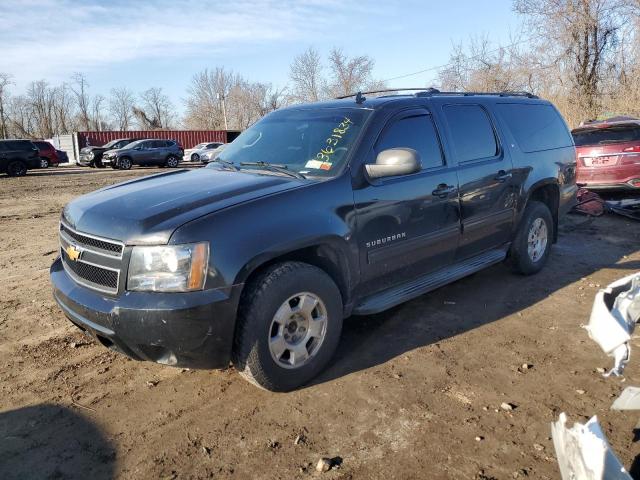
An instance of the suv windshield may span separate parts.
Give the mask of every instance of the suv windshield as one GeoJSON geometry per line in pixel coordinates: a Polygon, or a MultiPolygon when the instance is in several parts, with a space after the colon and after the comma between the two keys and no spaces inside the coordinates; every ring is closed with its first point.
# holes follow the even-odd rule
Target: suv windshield
{"type": "Polygon", "coordinates": [[[595,128],[575,130],[572,133],[574,140],[576,146],[599,145],[613,143],[640,142],[640,125],[634,124],[624,125],[602,128],[595,128]]]}
{"type": "Polygon", "coordinates": [[[359,133],[370,114],[370,110],[350,108],[321,108],[317,109],[298,109],[275,111],[245,131],[222,151],[218,158],[224,162],[230,162],[241,168],[257,168],[253,166],[242,167],[241,163],[266,163],[283,166],[292,171],[301,173],[305,175],[331,177],[336,175],[344,164],[350,151],[354,145],[359,133]]]}

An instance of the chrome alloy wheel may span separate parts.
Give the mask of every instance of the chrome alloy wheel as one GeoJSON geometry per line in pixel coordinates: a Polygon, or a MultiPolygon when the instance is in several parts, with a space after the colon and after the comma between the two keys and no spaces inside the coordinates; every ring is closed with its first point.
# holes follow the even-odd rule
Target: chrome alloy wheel
{"type": "Polygon", "coordinates": [[[326,335],[327,327],[327,310],[323,302],[314,294],[307,292],[302,292],[292,296],[283,303],[274,315],[269,332],[269,350],[274,361],[281,367],[291,369],[298,368],[308,363],[311,358],[319,351],[326,335]]]}
{"type": "Polygon", "coordinates": [[[536,218],[532,224],[528,234],[528,254],[530,258],[534,263],[540,260],[545,253],[548,241],[548,229],[545,221],[541,218],[536,218]]]}

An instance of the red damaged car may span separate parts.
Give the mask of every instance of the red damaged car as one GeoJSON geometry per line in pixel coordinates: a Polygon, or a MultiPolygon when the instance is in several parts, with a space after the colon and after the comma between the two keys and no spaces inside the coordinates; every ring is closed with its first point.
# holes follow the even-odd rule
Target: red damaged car
{"type": "Polygon", "coordinates": [[[577,176],[576,183],[589,189],[612,190],[636,189],[640,192],[640,119],[625,117],[616,117],[607,120],[588,122],[573,130],[572,134],[575,142],[577,154],[577,176]]]}

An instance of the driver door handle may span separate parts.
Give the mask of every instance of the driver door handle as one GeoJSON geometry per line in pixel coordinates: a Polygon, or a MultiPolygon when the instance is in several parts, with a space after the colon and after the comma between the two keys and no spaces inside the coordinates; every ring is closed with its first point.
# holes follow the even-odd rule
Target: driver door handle
{"type": "Polygon", "coordinates": [[[495,178],[495,180],[499,181],[500,182],[504,182],[509,179],[513,176],[510,172],[508,173],[504,170],[500,170],[495,178]]]}
{"type": "Polygon", "coordinates": [[[440,198],[444,198],[448,196],[448,195],[456,192],[457,190],[455,186],[451,185],[443,184],[439,184],[436,189],[432,191],[432,195],[436,196],[440,198]]]}

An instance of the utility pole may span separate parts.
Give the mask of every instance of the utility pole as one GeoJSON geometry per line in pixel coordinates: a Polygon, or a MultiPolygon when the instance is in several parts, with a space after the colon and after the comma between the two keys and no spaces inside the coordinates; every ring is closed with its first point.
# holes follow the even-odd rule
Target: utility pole
{"type": "Polygon", "coordinates": [[[217,96],[219,101],[221,101],[223,115],[224,123],[225,130],[228,130],[227,117],[226,113],[225,100],[225,96],[218,93],[217,96]]]}

